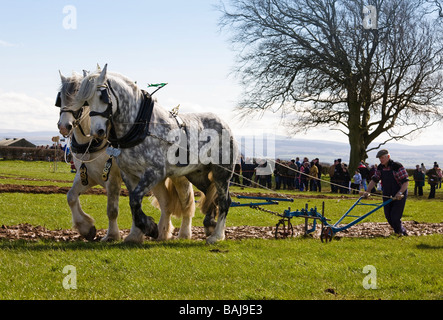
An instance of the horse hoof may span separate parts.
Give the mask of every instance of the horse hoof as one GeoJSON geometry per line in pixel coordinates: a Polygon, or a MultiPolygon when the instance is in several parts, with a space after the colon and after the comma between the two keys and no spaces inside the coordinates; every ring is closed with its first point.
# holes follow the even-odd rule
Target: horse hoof
{"type": "Polygon", "coordinates": [[[156,239],[157,240],[162,241],[166,241],[174,239],[173,235],[171,234],[173,233],[165,233],[167,232],[160,233],[160,231],[156,239]]]}
{"type": "Polygon", "coordinates": [[[150,231],[149,229],[145,234],[145,235],[150,237],[154,239],[157,239],[159,235],[158,228],[157,224],[154,223],[152,227],[151,225],[150,231]]]}
{"type": "Polygon", "coordinates": [[[124,243],[133,244],[143,244],[143,233],[140,238],[140,236],[137,236],[129,235],[124,239],[124,243]]]}
{"type": "Polygon", "coordinates": [[[95,226],[92,226],[89,230],[88,234],[87,234],[84,236],[86,240],[91,241],[93,241],[95,239],[96,233],[97,230],[96,230],[95,226]]]}
{"type": "Polygon", "coordinates": [[[99,241],[104,242],[110,242],[117,241],[121,240],[121,239],[120,235],[116,236],[109,236],[107,235],[104,237],[99,241]]]}
{"type": "Polygon", "coordinates": [[[184,233],[186,232],[182,233],[179,233],[177,238],[180,239],[192,239],[192,233],[188,232],[184,233]]]}
{"type": "Polygon", "coordinates": [[[206,244],[211,245],[216,243],[218,239],[214,236],[211,236],[206,239],[206,244]]]}
{"type": "Polygon", "coordinates": [[[216,243],[216,242],[225,240],[225,234],[223,233],[218,235],[214,234],[210,236],[206,239],[206,244],[211,245],[216,243]]]}
{"type": "Polygon", "coordinates": [[[153,218],[149,216],[147,216],[145,221],[141,229],[146,237],[147,236],[148,236],[154,239],[157,239],[159,235],[158,225],[155,223],[153,218]]]}

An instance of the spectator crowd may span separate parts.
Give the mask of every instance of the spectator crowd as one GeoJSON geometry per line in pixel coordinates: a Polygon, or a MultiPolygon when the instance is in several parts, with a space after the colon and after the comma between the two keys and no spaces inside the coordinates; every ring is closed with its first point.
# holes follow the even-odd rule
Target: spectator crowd
{"type": "MultiPolygon", "coordinates": [[[[232,184],[243,186],[262,187],[275,190],[292,190],[322,192],[322,182],[329,175],[330,189],[331,192],[344,194],[351,193],[357,194],[361,190],[367,191],[368,184],[377,169],[377,164],[370,165],[362,160],[353,174],[349,172],[347,164],[343,163],[341,159],[336,159],[332,165],[322,164],[318,157],[310,161],[306,156],[302,160],[298,157],[289,161],[285,161],[280,159],[273,160],[259,159],[246,159],[242,156],[239,163],[236,164],[235,173],[232,179],[232,184]]],[[[426,182],[430,185],[430,193],[428,198],[434,198],[436,189],[441,188],[442,178],[442,170],[435,161],[433,167],[427,170],[423,163],[417,166],[409,178],[411,182],[414,181],[414,195],[423,196],[423,188],[426,182]]],[[[374,192],[382,190],[382,185],[380,184],[373,190],[369,190],[369,192],[374,192]]]]}

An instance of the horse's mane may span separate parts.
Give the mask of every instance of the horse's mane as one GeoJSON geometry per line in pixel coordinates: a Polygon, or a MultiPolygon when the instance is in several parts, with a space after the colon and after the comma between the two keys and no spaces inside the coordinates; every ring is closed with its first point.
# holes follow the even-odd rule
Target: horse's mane
{"type": "MultiPolygon", "coordinates": [[[[74,108],[78,108],[82,106],[84,102],[92,98],[97,88],[97,79],[100,75],[100,71],[96,71],[95,73],[90,74],[84,78],[81,84],[77,94],[75,100],[74,108]]],[[[137,86],[133,81],[122,75],[118,73],[108,72],[107,75],[107,79],[113,82],[113,81],[122,82],[128,86],[131,91],[135,92],[139,90],[137,86]]]]}
{"type": "Polygon", "coordinates": [[[66,77],[64,81],[63,80],[59,90],[64,97],[69,101],[72,101],[75,97],[75,95],[79,89],[83,76],[77,73],[73,72],[72,76],[70,77],[66,77]]]}

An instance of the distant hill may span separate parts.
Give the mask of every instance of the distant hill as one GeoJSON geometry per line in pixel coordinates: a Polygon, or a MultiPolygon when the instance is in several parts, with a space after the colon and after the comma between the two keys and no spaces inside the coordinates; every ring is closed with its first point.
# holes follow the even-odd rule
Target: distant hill
{"type": "MultiPolygon", "coordinates": [[[[350,148],[348,144],[339,142],[301,139],[290,139],[283,136],[275,136],[275,157],[286,160],[298,157],[302,159],[307,156],[310,161],[315,158],[319,158],[322,163],[332,164],[335,159],[341,158],[343,162],[348,163],[350,148]]],[[[392,143],[382,147],[389,150],[393,159],[400,162],[407,168],[415,168],[416,164],[424,163],[427,168],[431,168],[435,160],[443,166],[443,145],[411,146],[398,143],[392,143]]],[[[6,138],[24,138],[36,145],[52,145],[51,137],[59,135],[58,131],[49,131],[27,132],[15,130],[4,130],[0,129],[0,140],[6,138]]],[[[375,156],[377,151],[371,151],[367,160],[369,164],[379,163],[375,156]]]]}
{"type": "MultiPolygon", "coordinates": [[[[305,156],[310,160],[315,158],[319,158],[320,162],[325,163],[332,164],[335,159],[342,159],[342,162],[349,163],[350,146],[346,143],[327,141],[299,139],[291,139],[281,136],[277,136],[275,140],[275,157],[284,160],[289,160],[298,157],[302,160],[305,156]]],[[[393,159],[400,162],[407,168],[415,168],[416,164],[424,163],[427,168],[431,168],[435,160],[443,166],[443,145],[410,146],[397,143],[389,143],[380,148],[385,148],[389,150],[393,159]]],[[[376,157],[377,150],[369,152],[367,162],[371,164],[379,163],[376,157]]]]}

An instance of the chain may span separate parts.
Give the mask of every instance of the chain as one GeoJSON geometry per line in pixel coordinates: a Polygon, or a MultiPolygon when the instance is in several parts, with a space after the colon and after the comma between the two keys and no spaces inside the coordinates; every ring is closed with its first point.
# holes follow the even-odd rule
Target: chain
{"type": "Polygon", "coordinates": [[[149,133],[148,136],[150,136],[162,141],[170,145],[170,146],[174,146],[173,145],[179,148],[184,148],[176,144],[175,143],[168,140],[155,134],[149,133]]]}
{"type": "Polygon", "coordinates": [[[269,213],[276,216],[281,217],[285,217],[282,214],[274,211],[263,208],[259,206],[251,205],[250,207],[253,209],[264,212],[269,213]]]}

